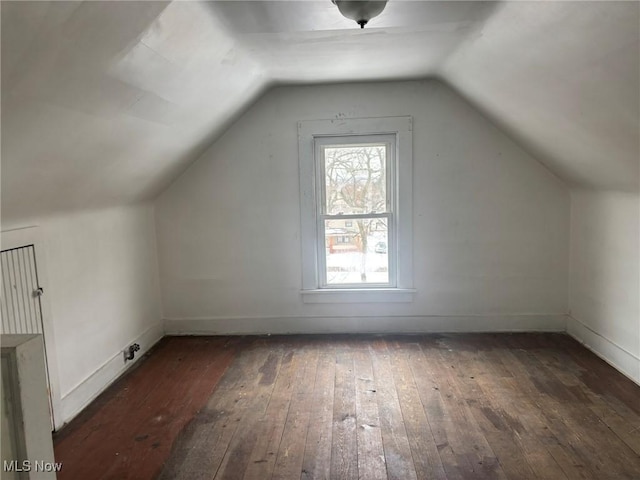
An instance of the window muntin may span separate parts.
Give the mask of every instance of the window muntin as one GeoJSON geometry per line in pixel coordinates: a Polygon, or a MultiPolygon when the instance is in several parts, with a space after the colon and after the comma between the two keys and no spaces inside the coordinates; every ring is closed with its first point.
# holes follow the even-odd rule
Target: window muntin
{"type": "Polygon", "coordinates": [[[320,288],[363,288],[395,286],[395,257],[389,253],[394,252],[395,235],[393,181],[394,175],[395,135],[370,135],[360,136],[315,137],[315,152],[317,179],[316,205],[318,258],[318,283],[320,288]]]}

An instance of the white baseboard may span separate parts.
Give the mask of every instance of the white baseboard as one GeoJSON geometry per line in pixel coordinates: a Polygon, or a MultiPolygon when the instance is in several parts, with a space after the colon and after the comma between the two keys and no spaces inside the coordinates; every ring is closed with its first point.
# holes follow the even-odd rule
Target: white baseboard
{"type": "Polygon", "coordinates": [[[581,343],[587,348],[636,383],[640,385],[640,358],[632,353],[619,346],[614,342],[604,337],[579,320],[568,315],[567,320],[567,333],[581,343]]]}
{"type": "Polygon", "coordinates": [[[165,335],[161,324],[156,324],[148,329],[136,338],[131,340],[127,345],[138,343],[141,347],[134,360],[125,362],[124,355],[125,346],[97,370],[68,393],[62,397],[61,403],[63,422],[67,423],[80,412],[140,358],[165,335]]]}
{"type": "Polygon", "coordinates": [[[529,331],[564,332],[566,328],[566,314],[550,314],[548,315],[488,315],[466,316],[418,316],[368,317],[264,317],[165,319],[164,327],[166,335],[195,335],[282,334],[377,333],[418,333],[449,332],[522,332],[529,331]]]}

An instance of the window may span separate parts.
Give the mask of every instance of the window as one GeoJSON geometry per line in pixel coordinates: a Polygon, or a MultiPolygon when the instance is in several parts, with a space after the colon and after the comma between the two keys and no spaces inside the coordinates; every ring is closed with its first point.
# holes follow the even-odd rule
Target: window
{"type": "Polygon", "coordinates": [[[349,119],[299,122],[299,133],[303,293],[304,302],[333,302],[412,301],[411,234],[411,180],[412,160],[411,117],[386,117],[374,119],[349,119]]]}
{"type": "Polygon", "coordinates": [[[371,135],[370,136],[320,137],[314,140],[318,177],[316,184],[316,206],[318,257],[319,287],[352,288],[367,286],[395,287],[395,257],[374,249],[378,243],[388,244],[395,236],[395,224],[393,216],[395,204],[392,192],[394,165],[395,135],[371,135]]]}

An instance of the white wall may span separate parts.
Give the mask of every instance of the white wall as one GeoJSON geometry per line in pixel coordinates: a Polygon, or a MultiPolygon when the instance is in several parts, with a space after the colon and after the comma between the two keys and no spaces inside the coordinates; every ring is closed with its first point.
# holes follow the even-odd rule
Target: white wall
{"type": "Polygon", "coordinates": [[[640,195],[624,193],[576,190],[571,193],[570,317],[568,323],[568,332],[583,342],[640,384],[640,195]]]}
{"type": "Polygon", "coordinates": [[[34,231],[38,267],[45,283],[46,320],[52,326],[55,345],[54,358],[49,358],[58,372],[58,391],[61,398],[61,407],[56,424],[69,420],[125,369],[123,349],[135,341],[139,342],[143,353],[164,334],[161,319],[154,223],[152,205],[73,213],[8,225],[3,223],[3,249],[21,235],[28,240],[24,233],[34,231]],[[36,229],[4,231],[36,224],[36,229]]]}
{"type": "Polygon", "coordinates": [[[282,87],[269,91],[155,202],[163,309],[168,332],[384,331],[421,330],[564,329],[564,315],[567,310],[569,196],[567,187],[443,84],[436,81],[282,87]],[[305,305],[301,299],[300,232],[296,122],[300,120],[386,116],[411,115],[414,119],[414,285],[417,291],[412,304],[305,305]]]}

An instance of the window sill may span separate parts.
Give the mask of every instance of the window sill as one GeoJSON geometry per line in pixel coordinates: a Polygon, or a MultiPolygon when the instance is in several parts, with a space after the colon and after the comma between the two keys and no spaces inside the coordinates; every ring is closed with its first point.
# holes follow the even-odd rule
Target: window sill
{"type": "Polygon", "coordinates": [[[304,303],[408,303],[413,301],[413,296],[416,291],[415,289],[399,288],[376,288],[374,289],[324,289],[302,290],[301,292],[304,303]]]}

